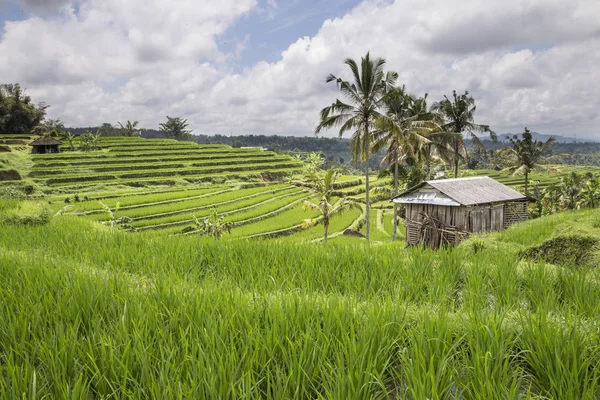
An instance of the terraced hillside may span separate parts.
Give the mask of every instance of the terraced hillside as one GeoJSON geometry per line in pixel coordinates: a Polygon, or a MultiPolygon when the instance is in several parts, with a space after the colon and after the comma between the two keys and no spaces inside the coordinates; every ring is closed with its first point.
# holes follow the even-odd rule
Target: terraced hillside
{"type": "MultiPolygon", "coordinates": [[[[322,239],[323,227],[319,225],[309,229],[301,229],[302,220],[318,217],[315,213],[304,209],[303,201],[311,198],[312,194],[296,182],[294,176],[304,165],[292,157],[254,148],[235,148],[225,145],[198,145],[194,143],[169,140],[118,137],[102,138],[96,148],[90,151],[70,150],[71,144],[64,142],[63,153],[32,155],[27,145],[33,136],[2,136],[0,145],[12,151],[0,153],[0,176],[12,176],[16,172],[21,180],[9,181],[0,179],[0,188],[29,185],[36,195],[42,195],[49,200],[52,213],[76,214],[100,222],[107,222],[111,217],[100,202],[115,210],[118,202],[120,207],[114,218],[127,217],[131,219],[129,225],[139,231],[155,231],[161,234],[181,234],[187,227],[194,226],[194,218],[201,219],[208,216],[216,208],[219,215],[233,226],[229,239],[287,237],[294,241],[317,241],[322,239]]],[[[374,195],[370,219],[372,240],[386,242],[392,238],[392,205],[388,195],[374,195]]],[[[364,231],[364,206],[332,219],[329,236],[336,238],[348,228],[364,231]]],[[[343,176],[337,182],[337,197],[346,196],[364,202],[365,192],[364,179],[359,176],[343,176]]],[[[482,170],[478,171],[463,171],[463,175],[488,175],[506,184],[517,187],[523,184],[522,178],[502,175],[498,171],[482,170]]],[[[557,181],[559,177],[578,167],[565,167],[554,175],[533,176],[542,186],[557,181]]],[[[390,187],[390,178],[378,179],[373,175],[371,185],[390,187]]],[[[83,145],[77,139],[72,145],[79,150],[83,145]]],[[[401,240],[404,232],[401,226],[398,233],[401,240]]]]}
{"type": "MultiPolygon", "coordinates": [[[[322,239],[323,229],[320,225],[310,229],[301,229],[302,220],[318,217],[315,213],[304,210],[303,201],[312,197],[312,193],[293,180],[294,173],[299,172],[303,164],[294,158],[255,148],[238,149],[223,145],[199,145],[189,142],[121,137],[101,139],[98,148],[90,151],[70,150],[69,142],[63,144],[63,153],[32,155],[27,145],[33,137],[11,137],[12,158],[18,157],[19,163],[12,162],[24,180],[18,184],[30,184],[36,188],[36,194],[42,194],[50,201],[51,213],[72,214],[105,223],[112,218],[105,210],[103,204],[115,211],[118,203],[119,210],[113,215],[114,219],[125,217],[131,218],[129,225],[139,231],[155,231],[161,234],[181,234],[185,228],[194,225],[194,218],[201,219],[212,213],[214,208],[233,228],[228,239],[288,237],[294,240],[309,241],[322,239]]],[[[364,210],[356,209],[332,220],[330,231],[335,238],[348,228],[360,229],[364,219],[364,210]]],[[[363,178],[351,176],[340,177],[337,187],[340,196],[364,197],[363,178]]],[[[3,187],[14,185],[19,182],[2,182],[3,187]]],[[[391,227],[391,214],[386,210],[385,215],[391,227]]],[[[76,140],[73,145],[77,150],[83,146],[76,140]]],[[[390,207],[387,200],[378,206],[390,207]]],[[[382,228],[381,235],[387,238],[382,228]]]]}
{"type": "Polygon", "coordinates": [[[191,142],[179,142],[171,140],[149,140],[138,138],[119,138],[102,139],[99,150],[84,152],[65,152],[58,154],[32,155],[34,165],[29,175],[35,182],[53,187],[55,186],[92,185],[98,182],[128,184],[175,184],[177,179],[189,183],[215,181],[218,176],[223,180],[242,179],[277,178],[285,176],[297,170],[302,164],[288,156],[280,156],[272,152],[267,152],[256,149],[235,149],[225,145],[208,145],[200,146],[191,142]]]}

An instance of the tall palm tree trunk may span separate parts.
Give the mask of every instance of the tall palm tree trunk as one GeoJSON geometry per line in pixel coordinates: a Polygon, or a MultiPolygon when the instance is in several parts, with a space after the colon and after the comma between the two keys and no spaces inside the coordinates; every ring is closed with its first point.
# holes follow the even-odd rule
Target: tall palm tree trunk
{"type": "MultiPolygon", "coordinates": [[[[398,150],[396,146],[395,156],[394,171],[394,197],[398,196],[398,150]]],[[[393,207],[393,229],[392,242],[396,241],[397,231],[397,224],[398,204],[394,202],[393,207]]]]}
{"type": "Polygon", "coordinates": [[[368,121],[365,121],[365,141],[364,145],[365,157],[365,170],[366,192],[366,211],[365,216],[366,220],[365,231],[365,236],[368,243],[370,239],[370,200],[369,191],[370,191],[369,182],[369,134],[368,121]]]}
{"type": "Polygon", "coordinates": [[[430,178],[431,162],[431,144],[426,144],[427,148],[426,153],[426,180],[429,180],[430,178]]]}
{"type": "Polygon", "coordinates": [[[525,170],[525,192],[526,196],[528,192],[528,177],[529,171],[527,170],[525,170]]]}
{"type": "Polygon", "coordinates": [[[324,222],[324,241],[325,245],[327,243],[328,235],[328,229],[329,223],[328,220],[325,224],[324,222]]]}
{"type": "Polygon", "coordinates": [[[459,162],[459,143],[458,139],[455,139],[454,148],[454,178],[458,178],[459,162]]]}

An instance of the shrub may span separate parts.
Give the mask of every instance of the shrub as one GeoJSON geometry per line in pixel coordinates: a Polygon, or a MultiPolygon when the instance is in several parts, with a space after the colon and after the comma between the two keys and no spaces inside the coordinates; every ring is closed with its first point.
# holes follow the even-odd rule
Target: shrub
{"type": "Polygon", "coordinates": [[[49,209],[45,202],[27,201],[11,201],[7,207],[0,208],[0,223],[3,223],[7,225],[42,225],[48,223],[51,217],[49,209]]]}
{"type": "Polygon", "coordinates": [[[530,247],[520,252],[521,257],[567,267],[594,267],[594,252],[598,249],[599,240],[594,237],[573,235],[571,236],[560,236],[545,241],[539,245],[530,247]]]}
{"type": "Polygon", "coordinates": [[[35,191],[35,186],[30,184],[24,186],[23,190],[26,195],[30,195],[34,193],[35,191]]]}
{"type": "Polygon", "coordinates": [[[0,181],[10,181],[21,180],[22,178],[18,171],[13,169],[9,170],[0,170],[0,181]]]}
{"type": "Polygon", "coordinates": [[[222,177],[223,176],[219,177],[214,177],[210,179],[211,183],[216,184],[222,184],[226,183],[227,180],[226,177],[222,177]]]}

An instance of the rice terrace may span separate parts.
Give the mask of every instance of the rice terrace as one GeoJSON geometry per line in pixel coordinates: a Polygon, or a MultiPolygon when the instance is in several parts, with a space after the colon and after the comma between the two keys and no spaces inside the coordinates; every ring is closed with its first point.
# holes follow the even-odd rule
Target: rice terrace
{"type": "MultiPolygon", "coordinates": [[[[368,9],[379,18],[363,26],[378,54],[382,53],[375,30],[403,1],[385,3],[356,2],[354,8],[327,20],[303,51],[316,53],[303,65],[296,41],[274,64],[264,61],[228,76],[244,59],[244,45],[261,54],[250,34],[229,53],[200,65],[196,55],[187,70],[178,69],[199,38],[197,12],[216,24],[230,24],[207,11],[174,2],[171,12],[150,3],[146,7],[169,16],[157,35],[131,30],[123,43],[171,44],[157,62],[150,46],[134,51],[139,68],[125,73],[127,56],[117,63],[110,50],[97,47],[114,65],[85,84],[99,86],[73,102],[62,78],[78,86],[76,74],[60,76],[58,63],[50,84],[11,65],[9,78],[23,83],[0,83],[0,399],[600,399],[600,144],[597,127],[573,119],[594,121],[586,106],[564,118],[554,100],[537,94],[535,87],[551,77],[540,66],[540,79],[511,92],[474,79],[445,81],[472,59],[457,49],[445,53],[452,65],[428,53],[421,56],[447,70],[438,81],[421,77],[423,65],[407,54],[408,75],[396,55],[378,59],[355,38],[341,47],[351,58],[330,60],[330,51],[317,52],[324,34],[355,35],[342,26],[368,9]],[[302,65],[302,85],[272,84],[291,57],[302,65]],[[186,80],[185,89],[161,86],[175,76],[180,79],[193,70],[206,81],[186,80]],[[526,114],[501,108],[519,96],[526,114]],[[244,98],[248,73],[258,81],[244,98]],[[168,26],[174,19],[185,23],[186,32],[168,26]],[[261,90],[273,96],[265,104],[261,90]]],[[[22,10],[1,22],[0,51],[9,47],[17,24],[63,21],[64,27],[107,19],[116,27],[120,23],[113,5],[84,0],[76,7],[69,1],[59,12],[24,3],[22,10]]],[[[260,3],[265,28],[291,6],[284,2],[260,3]]],[[[490,65],[495,79],[511,88],[526,78],[500,75],[503,63],[490,65]]],[[[48,33],[48,43],[61,43],[63,51],[75,44],[48,33]]],[[[290,25],[272,26],[287,41],[290,25]]],[[[84,45],[72,53],[93,56],[84,45]]],[[[533,46],[532,60],[546,50],[533,46]]],[[[476,53],[484,64],[491,53],[476,53]]],[[[250,25],[256,16],[251,12],[245,17],[250,25]]],[[[76,32],[94,32],[94,25],[76,32]]]]}

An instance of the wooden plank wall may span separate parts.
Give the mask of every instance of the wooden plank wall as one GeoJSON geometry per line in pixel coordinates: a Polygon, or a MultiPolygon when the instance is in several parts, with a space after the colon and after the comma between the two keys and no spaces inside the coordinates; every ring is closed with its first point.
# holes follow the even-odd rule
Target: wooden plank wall
{"type": "Polygon", "coordinates": [[[431,236],[423,233],[423,223],[425,214],[439,221],[444,243],[458,243],[466,237],[465,232],[483,232],[503,229],[511,224],[527,219],[527,204],[524,200],[520,202],[501,203],[490,205],[481,205],[466,207],[455,207],[424,204],[406,204],[406,241],[408,246],[418,244],[423,240],[423,236],[431,236]]]}
{"type": "Polygon", "coordinates": [[[407,245],[412,245],[419,244],[422,240],[423,229],[422,224],[426,215],[434,218],[440,222],[443,226],[443,230],[441,233],[443,237],[443,242],[456,243],[463,239],[465,235],[461,235],[460,232],[465,232],[468,227],[469,221],[465,207],[458,207],[444,206],[425,204],[406,204],[405,224],[406,230],[406,241],[407,245]]]}
{"type": "Polygon", "coordinates": [[[527,201],[525,200],[523,201],[509,202],[504,204],[503,217],[504,224],[504,228],[508,227],[514,223],[523,221],[527,220],[527,201]]]}

